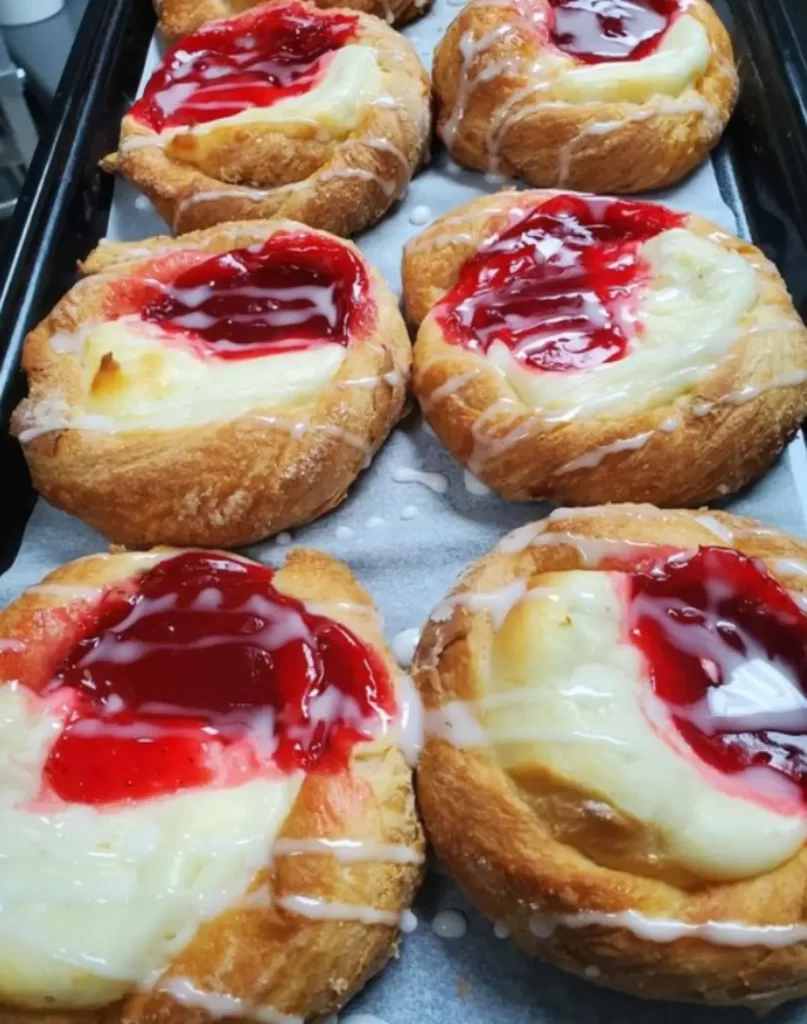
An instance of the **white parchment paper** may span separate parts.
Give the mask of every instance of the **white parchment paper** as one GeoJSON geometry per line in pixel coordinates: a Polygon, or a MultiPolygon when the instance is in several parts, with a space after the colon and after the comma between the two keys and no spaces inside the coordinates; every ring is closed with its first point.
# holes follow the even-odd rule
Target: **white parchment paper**
{"type": "MultiPolygon", "coordinates": [[[[466,565],[489,550],[506,531],[545,514],[546,506],[512,504],[468,490],[463,472],[412,410],[337,511],[289,536],[259,544],[247,553],[267,562],[280,562],[292,544],[320,547],[347,561],[375,598],[385,618],[388,637],[420,625],[466,565]],[[403,467],[441,474],[446,492],[441,494],[420,483],[396,483],[392,472],[403,467]]],[[[495,938],[491,924],[474,911],[446,875],[432,871],[417,900],[418,929],[402,939],[402,956],[353,1002],[341,1020],[347,1024],[352,1013],[377,1014],[383,1024],[597,1024],[702,1024],[752,1018],[743,1011],[720,1011],[643,1002],[604,991],[525,957],[510,941],[495,938]],[[445,909],[460,910],[469,922],[465,937],[449,940],[438,937],[430,926],[436,914],[445,909]]],[[[436,145],[433,163],[413,181],[406,196],[386,218],[356,241],[399,294],[401,249],[406,240],[423,229],[423,218],[438,216],[466,200],[502,187],[477,173],[462,171],[436,145]]],[[[106,549],[103,539],[88,527],[40,501],[32,514],[17,561],[0,580],[0,607],[64,561],[106,549]]],[[[797,534],[807,534],[807,451],[799,437],[762,481],[721,506],[752,515],[797,534]]],[[[713,167],[707,162],[681,186],[654,196],[679,210],[699,213],[735,231],[735,217],[721,197],[713,167]]],[[[111,239],[136,239],[168,231],[148,201],[125,183],[118,183],[109,228],[111,239]]],[[[446,0],[437,0],[430,14],[404,31],[430,66],[432,49],[459,9],[446,0]]],[[[775,1022],[807,1020],[798,1004],[772,1015],[775,1022]]],[[[157,44],[150,49],[145,74],[157,60],[157,44]]],[[[365,1016],[360,1024],[376,1024],[365,1016]]]]}

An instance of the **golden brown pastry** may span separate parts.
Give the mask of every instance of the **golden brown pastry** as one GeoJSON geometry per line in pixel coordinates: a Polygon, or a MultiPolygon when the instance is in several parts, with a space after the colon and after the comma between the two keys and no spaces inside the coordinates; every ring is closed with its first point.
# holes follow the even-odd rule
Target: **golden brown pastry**
{"type": "Polygon", "coordinates": [[[665,506],[695,505],[740,489],[768,468],[807,414],[807,332],[775,267],[755,248],[701,218],[649,203],[540,191],[502,193],[472,201],[434,222],[408,245],[403,261],[404,300],[417,332],[413,386],[427,419],[454,456],[502,497],[523,500],[544,498],[575,504],[644,500],[665,506]]]}
{"type": "Polygon", "coordinates": [[[438,131],[453,157],[467,167],[520,177],[532,185],[600,192],[633,193],[674,184],[692,170],[719,140],[733,108],[739,86],[729,35],[707,0],[546,0],[472,0],[453,21],[435,53],[434,74],[438,131]]]}
{"type": "Polygon", "coordinates": [[[807,992],[807,914],[805,907],[807,769],[804,761],[807,721],[807,544],[755,521],[722,513],[663,512],[649,505],[560,510],[505,537],[496,550],[469,568],[426,625],[415,659],[415,680],[424,702],[428,738],[416,772],[419,805],[435,851],[479,907],[529,951],[596,983],[644,997],[746,1006],[762,1011],[807,992]]]}
{"type": "Polygon", "coordinates": [[[162,549],[143,554],[94,555],[59,568],[0,614],[0,875],[4,894],[0,928],[0,1015],[3,1021],[198,1021],[204,1015],[286,1024],[322,1017],[340,1008],[394,953],[422,867],[423,845],[408,768],[398,747],[397,673],[370,598],[344,564],[319,551],[297,550],[278,571],[223,552],[162,549]]]}
{"type": "Polygon", "coordinates": [[[13,430],[22,442],[36,488],[51,503],[79,516],[113,541],[138,548],[160,543],[237,547],[314,519],[338,505],[398,419],[405,398],[412,347],[394,295],[351,243],[289,221],[235,223],[173,239],[163,238],[100,246],[83,267],[88,274],[28,336],[22,358],[31,391],[13,416],[13,430]]]}
{"type": "Polygon", "coordinates": [[[351,235],[374,223],[403,193],[426,154],[430,128],[429,79],[410,43],[374,16],[345,9],[322,10],[301,0],[280,0],[204,26],[170,49],[123,121],[118,152],[104,162],[107,169],[118,171],[145,192],[176,233],[246,218],[288,217],[343,236],[351,235]]]}
{"type": "MultiPolygon", "coordinates": [[[[165,37],[172,41],[195,30],[204,24],[215,19],[227,18],[259,5],[260,0],[155,0],[155,7],[159,17],[160,27],[165,37]]],[[[418,17],[430,7],[433,0],[337,0],[317,0],[316,6],[322,9],[337,7],[373,14],[391,24],[402,25],[418,17]]]]}

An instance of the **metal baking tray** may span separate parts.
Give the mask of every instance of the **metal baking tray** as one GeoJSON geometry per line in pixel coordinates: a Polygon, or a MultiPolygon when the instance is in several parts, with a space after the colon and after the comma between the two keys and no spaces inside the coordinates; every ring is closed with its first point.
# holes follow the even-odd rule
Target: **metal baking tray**
{"type": "MultiPolygon", "coordinates": [[[[18,444],[7,433],[8,417],[25,389],[17,364],[25,334],[75,280],[75,264],[104,236],[135,238],[167,229],[135,191],[98,171],[98,159],[115,148],[120,118],[136,93],[145,65],[155,59],[153,10],[148,0],[91,0],[55,101],[56,116],[37,153],[10,228],[5,254],[6,275],[0,284],[0,606],[61,561],[104,548],[104,540],[79,522],[36,501],[18,444]]],[[[348,561],[376,598],[384,614],[390,639],[421,624],[462,568],[493,545],[506,530],[546,514],[546,506],[513,505],[478,491],[411,411],[339,510],[293,535],[252,547],[249,554],[272,562],[282,558],[290,542],[324,547],[348,561]]],[[[403,939],[401,958],[366,988],[340,1019],[346,1024],[353,1013],[373,1014],[384,1024],[487,1024],[491,1022],[574,1024],[616,1020],[651,1024],[704,1024],[738,1019],[738,1012],[647,1003],[601,990],[526,957],[471,908],[444,872],[432,871],[415,903],[420,927],[403,939]],[[468,926],[462,939],[441,938],[432,927],[438,912],[459,910],[468,926]]],[[[669,190],[662,198],[683,209],[690,204],[755,241],[780,265],[803,316],[807,311],[807,206],[802,197],[807,174],[807,63],[794,31],[793,15],[805,0],[715,0],[715,5],[735,33],[743,90],[739,109],[712,161],[680,188],[669,190]]],[[[458,169],[435,142],[431,166],[414,180],[407,199],[357,242],[398,288],[398,256],[403,240],[420,230],[414,208],[427,203],[434,214],[496,187],[482,176],[458,169]]],[[[797,533],[807,534],[807,447],[802,433],[762,481],[721,505],[755,515],[797,533]]],[[[436,0],[434,10],[404,31],[425,57],[459,8],[457,0],[436,0]]],[[[773,1020],[807,1022],[807,1009],[797,1005],[777,1011],[773,1020]]]]}

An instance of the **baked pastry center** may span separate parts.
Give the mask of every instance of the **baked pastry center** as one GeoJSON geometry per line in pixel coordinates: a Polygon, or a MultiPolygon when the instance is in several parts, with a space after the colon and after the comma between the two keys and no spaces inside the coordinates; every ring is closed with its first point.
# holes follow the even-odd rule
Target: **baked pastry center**
{"type": "MultiPolygon", "coordinates": [[[[306,773],[343,771],[354,746],[382,734],[396,708],[390,677],[378,655],[346,628],[274,589],[271,569],[218,554],[187,552],[164,558],[140,577],[111,587],[87,611],[78,637],[53,668],[51,650],[20,656],[16,681],[0,687],[0,855],[4,867],[3,913],[0,917],[0,999],[17,1003],[46,998],[54,1005],[100,1005],[125,994],[187,945],[201,921],[238,903],[266,859],[306,773]]],[[[57,624],[63,609],[48,612],[57,624]]]]}
{"type": "MultiPolygon", "coordinates": [[[[184,131],[199,135],[224,126],[263,121],[278,127],[284,122],[319,123],[332,130],[350,131],[356,125],[363,106],[380,90],[380,73],[373,49],[353,43],[360,24],[356,16],[342,13],[320,12],[292,3],[267,6],[238,18],[203,27],[173,47],[129,113],[137,122],[169,139],[184,131]]],[[[193,160],[193,150],[185,155],[193,160]]]]}
{"type": "Polygon", "coordinates": [[[157,258],[145,268],[110,285],[104,309],[108,319],[88,331],[81,353],[87,392],[85,413],[113,417],[119,428],[204,422],[223,413],[236,414],[259,404],[280,404],[313,394],[329,382],[345,358],[348,347],[372,330],[377,314],[366,269],[352,250],[337,241],[300,231],[281,231],[250,247],[215,254],[190,250],[157,258]]]}
{"type": "Polygon", "coordinates": [[[635,408],[673,396],[704,375],[737,337],[740,321],[755,303],[757,287],[752,269],[738,256],[687,230],[685,217],[653,204],[558,195],[527,211],[517,211],[515,223],[485,242],[461,268],[456,283],[432,314],[447,340],[488,356],[525,403],[542,409],[548,418],[570,419],[583,410],[635,408]]]}
{"type": "Polygon", "coordinates": [[[500,760],[559,835],[599,863],[687,886],[709,879],[738,879],[770,870],[797,852],[807,834],[804,799],[807,690],[807,617],[760,564],[730,549],[707,548],[671,554],[659,551],[631,570],[556,572],[535,578],[525,598],[512,609],[494,639],[480,719],[500,760]]]}
{"type": "Polygon", "coordinates": [[[613,61],[642,59],[656,52],[670,26],[681,15],[682,5],[678,0],[549,0],[554,13],[549,35],[552,43],[564,52],[586,63],[594,64],[613,61]]]}
{"type": "MultiPolygon", "coordinates": [[[[552,90],[558,98],[574,102],[620,102],[643,103],[658,95],[678,96],[696,83],[709,64],[713,50],[702,22],[686,13],[684,0],[550,0],[545,22],[538,24],[538,30],[559,59],[552,90]]],[[[547,69],[555,62],[549,60],[547,69]]]]}

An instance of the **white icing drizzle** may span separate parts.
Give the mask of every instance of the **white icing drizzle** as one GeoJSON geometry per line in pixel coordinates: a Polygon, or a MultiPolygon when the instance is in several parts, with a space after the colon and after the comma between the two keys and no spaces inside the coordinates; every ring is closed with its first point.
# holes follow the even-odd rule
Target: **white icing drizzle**
{"type": "Polygon", "coordinates": [[[20,653],[26,650],[27,646],[27,642],[25,640],[14,638],[0,638],[0,653],[20,653]]]}
{"type": "Polygon", "coordinates": [[[185,1006],[204,1010],[213,1020],[235,1017],[258,1021],[262,1024],[303,1024],[303,1017],[284,1013],[268,1006],[255,1006],[240,998],[231,995],[201,990],[191,979],[180,976],[171,976],[160,981],[155,991],[167,993],[178,1002],[185,1006]]]}
{"type": "Polygon", "coordinates": [[[778,574],[786,575],[807,576],[807,562],[794,559],[778,559],[774,566],[774,571],[778,574]]]}
{"type": "Polygon", "coordinates": [[[392,649],[398,663],[402,668],[406,669],[410,667],[413,659],[416,648],[420,638],[420,632],[419,628],[415,627],[400,632],[392,639],[392,649]]]}
{"type": "Polygon", "coordinates": [[[588,567],[595,566],[608,556],[630,560],[639,548],[653,548],[657,545],[642,542],[586,537],[563,532],[542,533],[530,543],[539,546],[564,545],[575,547],[584,565],[588,567]]]}
{"type": "Polygon", "coordinates": [[[703,514],[696,517],[696,521],[715,535],[715,537],[728,544],[732,544],[734,540],[734,532],[720,522],[713,516],[707,514],[703,514]]]}
{"type": "Polygon", "coordinates": [[[495,590],[484,592],[465,592],[453,595],[440,602],[430,617],[432,622],[444,622],[451,618],[456,607],[467,607],[471,612],[486,611],[490,614],[494,630],[498,630],[504,622],[513,607],[523,599],[527,592],[527,583],[525,579],[518,577],[507,584],[495,590]]]}
{"type": "Polygon", "coordinates": [[[28,587],[26,593],[75,600],[94,601],[104,592],[102,587],[79,586],[68,584],[52,584],[40,584],[28,587]]]}
{"type": "Polygon", "coordinates": [[[482,371],[480,367],[475,367],[474,369],[453,376],[443,384],[434,389],[429,396],[427,402],[423,403],[423,410],[427,413],[446,398],[462,389],[465,385],[473,380],[480,375],[482,371]]]}
{"type": "MultiPolygon", "coordinates": [[[[358,1013],[354,1014],[350,1014],[346,1017],[342,1017],[338,1024],[389,1024],[386,1020],[379,1017],[373,1014],[363,1013],[358,1013]]],[[[337,1022],[332,1023],[337,1024],[337,1022]]]]}
{"type": "Polygon", "coordinates": [[[423,486],[437,494],[444,494],[448,491],[449,485],[448,481],[444,474],[419,470],[409,467],[399,467],[392,470],[392,478],[397,483],[415,483],[423,486]]]}
{"type": "Polygon", "coordinates": [[[311,602],[306,601],[306,609],[312,614],[330,617],[341,614],[348,615],[362,615],[367,617],[379,626],[382,622],[382,618],[376,608],[371,605],[345,601],[311,602]]]}
{"type": "Polygon", "coordinates": [[[310,838],[306,839],[282,838],[276,841],[273,848],[273,856],[292,856],[318,854],[328,855],[345,864],[372,862],[386,862],[400,864],[422,864],[425,858],[422,853],[405,844],[383,843],[371,840],[344,838],[310,838]]]}
{"type": "Polygon", "coordinates": [[[427,224],[433,217],[432,211],[430,207],[426,205],[416,205],[411,211],[409,215],[409,223],[416,226],[422,226],[427,224]]]}
{"type": "Polygon", "coordinates": [[[450,702],[435,710],[424,712],[424,733],[427,737],[445,740],[458,749],[489,746],[490,742],[489,735],[476,718],[471,702],[457,701],[450,702]]]}
{"type": "Polygon", "coordinates": [[[807,596],[795,590],[788,590],[787,592],[791,599],[803,612],[807,612],[807,596]]]}
{"type": "Polygon", "coordinates": [[[441,938],[449,940],[462,938],[467,933],[467,921],[463,914],[455,910],[445,910],[436,914],[432,923],[432,929],[435,934],[441,938]]]}
{"type": "Polygon", "coordinates": [[[491,494],[492,490],[485,484],[474,476],[468,469],[463,471],[463,481],[466,491],[473,496],[486,496],[491,494]]]}
{"type": "Polygon", "coordinates": [[[402,933],[407,934],[413,933],[418,928],[418,919],[412,910],[407,909],[401,912],[399,927],[402,933]]]}
{"type": "Polygon", "coordinates": [[[424,743],[424,725],[425,721],[423,705],[419,692],[412,679],[409,675],[401,675],[398,682],[399,736],[398,743],[406,761],[410,767],[415,767],[424,743]]]}
{"type": "Polygon", "coordinates": [[[489,419],[492,419],[502,412],[513,413],[517,411],[517,403],[512,399],[504,397],[498,400],[486,409],[474,422],[471,429],[474,442],[474,446],[467,464],[469,470],[475,474],[479,473],[487,462],[504,454],[519,443],[532,435],[537,418],[533,415],[529,415],[502,436],[497,436],[487,428],[489,419]]]}
{"type": "Polygon", "coordinates": [[[347,903],[300,895],[292,895],[278,898],[274,903],[285,911],[316,920],[355,921],[367,925],[381,925],[399,927],[401,920],[401,913],[397,911],[381,910],[362,904],[347,903]]]}
{"type": "Polygon", "coordinates": [[[461,59],[460,76],[453,109],[443,128],[443,138],[449,150],[452,148],[461,124],[465,116],[467,104],[477,84],[481,81],[489,81],[493,76],[487,68],[473,79],[470,74],[471,67],[475,60],[487,51],[497,42],[516,30],[513,23],[501,23],[478,39],[474,39],[473,30],[466,31],[460,39],[458,47],[461,59]]]}
{"type": "Polygon", "coordinates": [[[650,918],[633,910],[612,913],[582,912],[574,914],[534,915],[530,923],[530,929],[537,938],[549,938],[557,927],[576,929],[596,926],[627,929],[639,938],[658,943],[669,943],[684,938],[700,938],[714,945],[737,947],[763,946],[771,948],[780,948],[807,941],[807,925],[803,924],[761,926],[727,921],[710,921],[702,923],[693,923],[661,918],[650,918]]]}
{"type": "MultiPolygon", "coordinates": [[[[397,175],[390,181],[365,168],[343,167],[330,170],[324,169],[315,172],[306,179],[267,188],[256,188],[241,186],[211,190],[198,191],[183,198],[177,205],[174,212],[173,228],[176,233],[182,217],[190,207],[199,203],[213,202],[222,199],[244,199],[256,202],[261,202],[280,193],[297,191],[340,179],[357,179],[376,183],[387,197],[391,198],[399,189],[397,175]]],[[[352,138],[336,147],[335,153],[349,146],[362,146],[380,152],[391,153],[404,169],[403,182],[404,187],[409,178],[410,162],[404,153],[388,139],[380,137],[352,138]]],[[[376,103],[376,105],[390,108],[388,103],[376,103]]]]}
{"type": "MultiPolygon", "coordinates": [[[[456,230],[456,226],[467,226],[476,220],[487,221],[501,214],[522,214],[521,208],[511,203],[507,205],[493,205],[475,214],[467,213],[446,215],[440,218],[439,225],[441,229],[448,229],[443,233],[435,235],[425,232],[410,239],[405,246],[405,250],[410,253],[459,242],[464,243],[473,241],[473,237],[468,231],[456,230]]],[[[544,189],[549,194],[555,194],[558,190],[544,189]]]]}
{"type": "Polygon", "coordinates": [[[143,134],[128,137],[120,142],[119,149],[121,154],[137,150],[149,148],[162,150],[164,147],[164,140],[158,134],[150,135],[141,135],[143,134]]]}
{"type": "MultiPolygon", "coordinates": [[[[618,130],[627,124],[647,121],[657,116],[687,116],[693,113],[702,114],[709,134],[713,135],[721,130],[722,122],[714,106],[698,93],[690,96],[676,99],[659,97],[651,106],[644,106],[619,120],[590,122],[564,146],[560,153],[558,175],[558,186],[563,187],[569,182],[575,155],[581,143],[588,137],[605,135],[618,130]]],[[[559,101],[549,102],[521,110],[522,117],[541,109],[556,108],[567,108],[578,109],[582,105],[559,101]]]]}
{"type": "Polygon", "coordinates": [[[765,393],[790,387],[799,386],[807,382],[807,370],[794,370],[773,379],[764,383],[748,384],[715,400],[698,403],[693,407],[693,414],[697,417],[701,418],[710,414],[714,408],[723,405],[739,406],[755,400],[765,393]]]}
{"type": "Polygon", "coordinates": [[[579,457],[565,464],[555,471],[553,475],[563,475],[585,469],[592,469],[597,467],[611,455],[628,451],[632,452],[642,449],[655,434],[657,430],[650,430],[625,439],[619,440],[610,444],[599,446],[579,457]]]}

